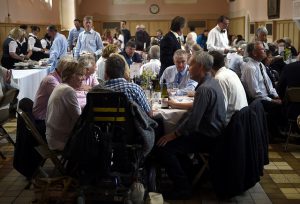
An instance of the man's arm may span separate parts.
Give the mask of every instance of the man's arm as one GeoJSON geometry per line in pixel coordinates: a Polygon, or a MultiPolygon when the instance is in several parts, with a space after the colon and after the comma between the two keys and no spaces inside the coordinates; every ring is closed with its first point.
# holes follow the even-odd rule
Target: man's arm
{"type": "Polygon", "coordinates": [[[99,33],[96,33],[96,40],[95,38],[96,42],[96,49],[97,49],[95,53],[93,53],[97,56],[100,56],[102,54],[103,44],[101,37],[99,33]]]}

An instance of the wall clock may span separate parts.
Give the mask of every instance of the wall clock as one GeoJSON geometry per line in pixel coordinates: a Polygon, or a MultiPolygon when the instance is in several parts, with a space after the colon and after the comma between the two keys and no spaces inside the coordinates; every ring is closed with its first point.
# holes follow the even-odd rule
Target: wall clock
{"type": "Polygon", "coordinates": [[[159,6],[156,4],[152,4],[150,7],[150,12],[153,14],[157,14],[159,11],[159,6]]]}

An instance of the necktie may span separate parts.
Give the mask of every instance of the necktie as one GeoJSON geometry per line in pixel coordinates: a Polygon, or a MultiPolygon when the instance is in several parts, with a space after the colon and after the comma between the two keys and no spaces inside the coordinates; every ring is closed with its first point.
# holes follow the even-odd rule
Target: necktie
{"type": "Polygon", "coordinates": [[[176,81],[178,85],[180,84],[182,77],[182,76],[178,71],[177,76],[177,81],[176,81]]]}
{"type": "Polygon", "coordinates": [[[267,90],[268,95],[272,94],[271,93],[269,85],[268,85],[266,77],[264,73],[262,64],[260,63],[259,65],[261,73],[263,78],[264,84],[267,90]]]}

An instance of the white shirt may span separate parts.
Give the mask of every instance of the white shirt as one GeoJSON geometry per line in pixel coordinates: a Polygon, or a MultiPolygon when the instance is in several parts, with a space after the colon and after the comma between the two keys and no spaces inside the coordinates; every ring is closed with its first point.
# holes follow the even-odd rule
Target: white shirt
{"type": "Polygon", "coordinates": [[[142,74],[144,70],[147,71],[152,71],[152,73],[156,73],[158,75],[160,70],[161,64],[160,60],[158,59],[151,59],[149,62],[143,65],[142,65],[140,69],[141,73],[142,74]]]}
{"type": "Polygon", "coordinates": [[[46,138],[50,149],[55,150],[63,150],[66,143],[75,124],[81,113],[81,110],[77,99],[75,90],[67,84],[60,84],[56,86],[51,95],[48,102],[46,118],[46,138]]]}
{"type": "Polygon", "coordinates": [[[10,42],[9,45],[9,52],[16,53],[16,50],[18,46],[17,42],[13,39],[14,40],[10,42]]]}
{"type": "Polygon", "coordinates": [[[32,33],[29,34],[28,43],[28,50],[37,51],[42,51],[42,49],[37,47],[34,47],[35,42],[36,44],[36,39],[33,37],[38,37],[36,36],[32,33]]]}
{"type": "MultiPolygon", "coordinates": [[[[194,90],[198,83],[190,78],[189,72],[188,69],[188,65],[186,65],[186,68],[180,73],[182,76],[180,84],[179,83],[178,88],[185,92],[186,91],[194,90]]],[[[164,71],[160,79],[160,83],[163,83],[164,78],[165,79],[167,84],[174,83],[176,83],[178,71],[177,70],[176,65],[172,65],[172,66],[167,67],[164,71]]]]}
{"type": "Polygon", "coordinates": [[[240,77],[241,77],[241,67],[244,62],[243,60],[243,56],[240,55],[236,53],[228,53],[226,56],[225,61],[226,67],[232,70],[240,77]]]}
{"type": "Polygon", "coordinates": [[[125,46],[124,41],[124,35],[122,34],[121,33],[118,37],[118,39],[121,43],[121,49],[123,50],[125,46]]]}
{"type": "Polygon", "coordinates": [[[263,68],[263,72],[267,82],[268,86],[270,89],[271,94],[275,97],[279,96],[278,95],[276,91],[273,87],[272,83],[266,72],[266,68],[265,67],[262,63],[255,60],[251,58],[250,57],[248,62],[243,64],[242,69],[242,73],[241,80],[246,90],[250,97],[254,99],[259,98],[263,98],[261,99],[270,101],[273,99],[268,96],[268,92],[266,86],[265,86],[263,77],[260,70],[260,64],[261,64],[263,68]]]}
{"type": "Polygon", "coordinates": [[[225,108],[226,112],[226,117],[225,121],[226,125],[228,124],[231,118],[236,111],[238,111],[244,107],[249,105],[248,104],[246,94],[243,86],[239,78],[236,73],[231,70],[226,68],[227,67],[222,67],[217,72],[216,71],[215,78],[219,83],[221,87],[222,91],[224,95],[225,108]]]}
{"type": "Polygon", "coordinates": [[[207,46],[208,51],[214,51],[214,50],[219,52],[223,54],[225,49],[229,49],[230,48],[229,44],[228,35],[227,37],[227,32],[226,28],[224,33],[221,33],[221,29],[218,25],[215,27],[208,33],[207,46]]]}
{"type": "Polygon", "coordinates": [[[97,69],[97,73],[96,71],[97,77],[97,78],[103,80],[104,82],[105,78],[105,67],[106,59],[101,56],[97,61],[96,63],[97,69]]]}

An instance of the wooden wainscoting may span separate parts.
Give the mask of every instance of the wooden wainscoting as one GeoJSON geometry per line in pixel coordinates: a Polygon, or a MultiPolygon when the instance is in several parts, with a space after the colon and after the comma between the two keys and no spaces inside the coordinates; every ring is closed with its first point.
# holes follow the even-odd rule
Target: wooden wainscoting
{"type": "Polygon", "coordinates": [[[231,35],[242,35],[245,39],[245,17],[238,17],[236,18],[230,18],[230,25],[229,23],[228,33],[231,35]]]}

